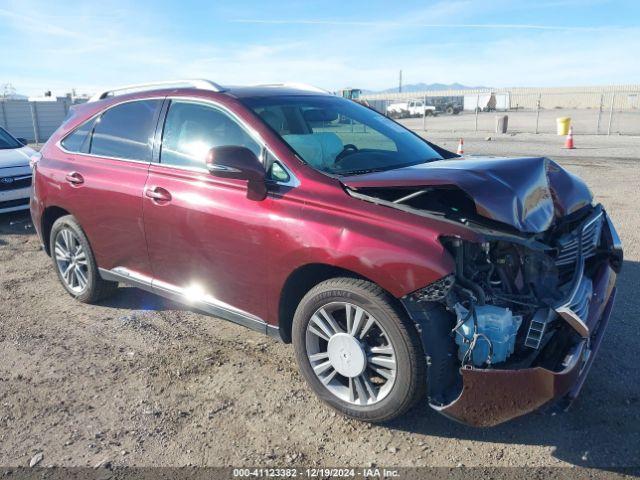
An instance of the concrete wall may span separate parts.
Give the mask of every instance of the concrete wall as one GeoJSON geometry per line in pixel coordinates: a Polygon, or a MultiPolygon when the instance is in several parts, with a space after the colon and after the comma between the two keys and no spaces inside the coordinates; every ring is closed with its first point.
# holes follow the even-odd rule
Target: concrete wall
{"type": "Polygon", "coordinates": [[[70,106],[70,100],[66,99],[59,99],[56,101],[36,101],[32,102],[25,100],[0,100],[0,125],[16,137],[26,138],[29,142],[37,142],[41,143],[47,140],[51,134],[55,131],[65,118],[70,106]]]}

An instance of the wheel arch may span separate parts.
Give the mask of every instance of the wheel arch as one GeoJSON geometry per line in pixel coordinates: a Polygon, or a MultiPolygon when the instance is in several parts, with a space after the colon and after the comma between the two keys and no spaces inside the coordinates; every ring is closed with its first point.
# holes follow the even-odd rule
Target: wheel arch
{"type": "Polygon", "coordinates": [[[50,248],[50,234],[54,223],[58,218],[71,214],[66,210],[57,206],[49,206],[44,210],[41,221],[41,227],[43,244],[45,252],[50,256],[51,255],[50,248]]]}
{"type": "Polygon", "coordinates": [[[311,263],[300,266],[290,273],[284,284],[280,295],[278,313],[278,323],[280,338],[286,343],[291,343],[291,338],[293,319],[296,308],[306,293],[321,282],[332,278],[343,277],[347,277],[366,280],[377,285],[388,293],[390,298],[394,300],[400,308],[404,309],[396,298],[381,285],[373,280],[355,271],[333,265],[321,263],[311,263]]]}

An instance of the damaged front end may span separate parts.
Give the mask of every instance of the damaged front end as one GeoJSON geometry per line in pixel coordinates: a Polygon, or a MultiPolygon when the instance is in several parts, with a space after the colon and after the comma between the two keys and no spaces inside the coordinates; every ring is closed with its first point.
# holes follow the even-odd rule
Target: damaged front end
{"type": "Polygon", "coordinates": [[[472,230],[477,241],[444,236],[439,239],[455,260],[455,272],[403,298],[402,302],[420,331],[428,365],[428,396],[431,407],[449,417],[473,426],[492,426],[532,411],[554,400],[565,399],[568,403],[578,395],[599,346],[610,315],[615,295],[615,281],[622,264],[622,246],[616,231],[602,206],[585,205],[555,220],[547,230],[533,233],[525,232],[480,215],[477,207],[468,195],[457,187],[447,188],[440,187],[361,189],[349,193],[362,199],[420,215],[456,223],[472,230]]]}
{"type": "Polygon", "coordinates": [[[403,303],[420,328],[429,366],[428,390],[430,405],[443,414],[468,424],[478,426],[491,426],[529,412],[555,399],[563,398],[569,402],[577,396],[600,344],[614,301],[616,276],[621,266],[622,250],[615,230],[601,206],[596,206],[579,218],[548,233],[546,249],[536,250],[524,245],[501,240],[489,240],[478,244],[455,238],[442,238],[443,242],[456,260],[456,272],[445,279],[448,288],[444,294],[442,280],[403,299],[403,303]]]}

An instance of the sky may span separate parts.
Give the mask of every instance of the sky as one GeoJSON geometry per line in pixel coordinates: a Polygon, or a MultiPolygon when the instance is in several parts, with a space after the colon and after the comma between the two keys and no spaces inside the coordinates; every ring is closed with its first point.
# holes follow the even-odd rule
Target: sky
{"type": "Polygon", "coordinates": [[[287,82],[304,82],[332,90],[347,86],[376,90],[396,86],[401,68],[404,83],[454,83],[497,87],[516,86],[581,86],[640,83],[640,1],[572,0],[508,1],[472,1],[468,0],[426,1],[333,0],[317,1],[211,0],[149,1],[121,0],[79,1],[0,0],[0,84],[11,83],[20,94],[39,95],[48,90],[59,96],[75,88],[78,93],[92,93],[101,88],[166,79],[207,78],[224,85],[287,82]]]}

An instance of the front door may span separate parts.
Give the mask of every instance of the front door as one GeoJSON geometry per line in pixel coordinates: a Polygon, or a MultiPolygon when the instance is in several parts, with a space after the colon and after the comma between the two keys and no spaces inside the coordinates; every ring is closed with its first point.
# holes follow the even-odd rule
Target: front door
{"type": "Polygon", "coordinates": [[[144,222],[155,288],[181,296],[199,306],[211,306],[221,310],[221,316],[238,315],[234,320],[259,329],[262,324],[257,314],[263,311],[265,302],[266,254],[264,250],[264,240],[272,200],[256,201],[247,199],[246,181],[216,178],[206,170],[205,155],[213,146],[234,145],[246,146],[259,156],[261,147],[229,113],[211,104],[174,99],[169,106],[164,124],[159,162],[151,164],[143,198],[144,222]],[[242,318],[254,318],[245,322],[242,318]]]}

